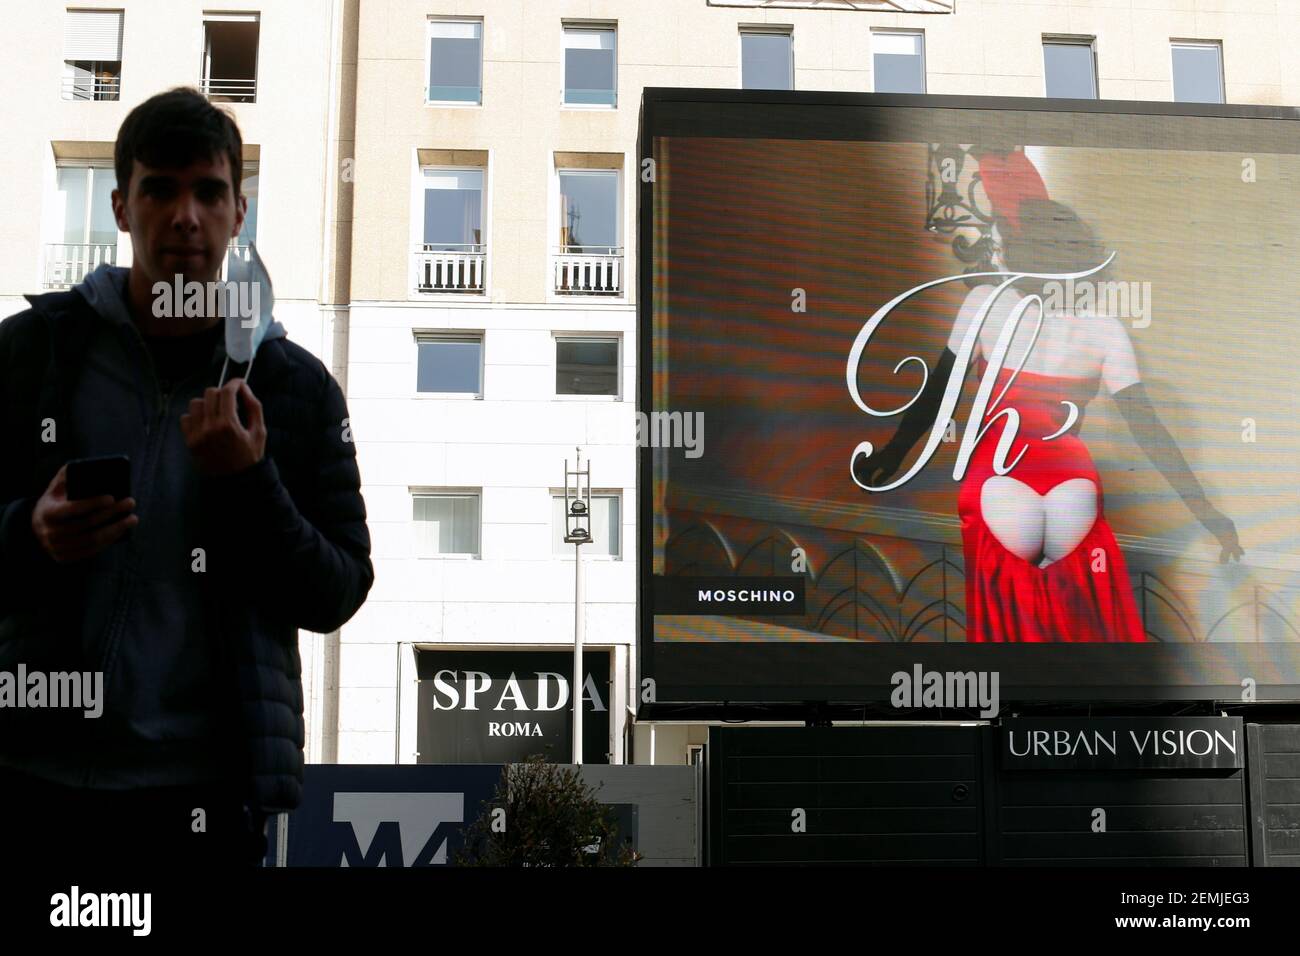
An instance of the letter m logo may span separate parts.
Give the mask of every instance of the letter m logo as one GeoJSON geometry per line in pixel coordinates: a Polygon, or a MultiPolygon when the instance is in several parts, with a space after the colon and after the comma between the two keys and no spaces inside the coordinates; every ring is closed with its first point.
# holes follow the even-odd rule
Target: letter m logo
{"type": "Polygon", "coordinates": [[[391,867],[442,865],[447,864],[447,840],[456,825],[463,823],[465,794],[417,792],[403,793],[339,792],[334,795],[333,821],[350,825],[342,844],[340,866],[391,867]]]}

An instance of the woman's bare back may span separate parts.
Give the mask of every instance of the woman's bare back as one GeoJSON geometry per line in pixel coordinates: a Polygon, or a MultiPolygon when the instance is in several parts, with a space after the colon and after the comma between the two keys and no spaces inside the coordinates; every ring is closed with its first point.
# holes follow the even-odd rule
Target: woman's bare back
{"type": "MultiPolygon", "coordinates": [[[[1040,305],[1032,302],[1024,310],[1003,363],[1003,368],[1016,368],[1029,349],[1022,371],[1039,375],[1078,378],[1101,377],[1108,392],[1112,394],[1140,380],[1135,354],[1123,323],[1113,316],[1048,312],[1043,317],[1036,341],[1034,337],[1040,305]]],[[[1024,298],[1017,290],[1008,288],[998,294],[980,331],[975,353],[989,359],[1005,327],[1024,298]]],[[[996,287],[991,285],[981,285],[971,290],[960,308],[949,339],[949,349],[958,354],[965,336],[996,287]]]]}

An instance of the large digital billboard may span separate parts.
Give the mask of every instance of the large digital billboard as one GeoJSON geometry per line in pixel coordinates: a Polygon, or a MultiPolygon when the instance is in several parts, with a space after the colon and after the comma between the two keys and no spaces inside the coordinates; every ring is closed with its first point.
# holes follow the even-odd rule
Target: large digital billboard
{"type": "Polygon", "coordinates": [[[652,679],[654,702],[886,701],[899,669],[996,670],[1003,699],[1294,699],[1300,696],[1300,322],[1300,111],[1266,107],[756,91],[648,89],[643,100],[639,148],[639,631],[642,679],[652,679]]]}

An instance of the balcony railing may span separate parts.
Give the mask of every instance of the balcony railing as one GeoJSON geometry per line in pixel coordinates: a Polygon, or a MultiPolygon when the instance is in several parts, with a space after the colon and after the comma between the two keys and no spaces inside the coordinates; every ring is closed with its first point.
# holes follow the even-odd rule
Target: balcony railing
{"type": "Polygon", "coordinates": [[[479,243],[417,245],[414,252],[416,272],[415,286],[417,292],[482,293],[485,287],[486,245],[479,243]]]}
{"type": "Polygon", "coordinates": [[[93,78],[89,77],[63,76],[61,82],[61,92],[63,100],[86,101],[119,101],[121,80],[120,76],[97,77],[93,78]]]}
{"type": "Polygon", "coordinates": [[[560,294],[617,296],[623,292],[623,247],[604,247],[570,245],[558,248],[554,256],[554,291],[560,294]]]}
{"type": "Polygon", "coordinates": [[[250,246],[245,243],[236,242],[232,241],[227,248],[227,253],[223,261],[220,274],[223,281],[228,279],[230,262],[235,259],[247,262],[250,257],[250,246]]]}
{"type": "Polygon", "coordinates": [[[218,79],[204,76],[201,82],[202,92],[212,100],[221,102],[253,103],[256,99],[256,79],[218,79]]]}
{"type": "Polygon", "coordinates": [[[74,244],[58,243],[46,245],[44,283],[46,289],[66,289],[82,281],[86,275],[103,263],[116,264],[117,243],[86,243],[74,244]]]}

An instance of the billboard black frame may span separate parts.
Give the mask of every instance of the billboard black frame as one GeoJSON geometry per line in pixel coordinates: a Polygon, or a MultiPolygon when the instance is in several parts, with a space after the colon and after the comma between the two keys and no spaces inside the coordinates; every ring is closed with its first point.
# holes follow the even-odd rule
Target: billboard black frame
{"type": "MultiPolygon", "coordinates": [[[[847,706],[879,714],[892,688],[885,676],[921,663],[928,669],[948,671],[993,670],[1000,674],[1002,702],[1183,702],[1201,700],[1241,701],[1242,686],[1213,682],[1212,673],[1231,667],[1243,678],[1282,669],[1300,675],[1300,643],[1112,644],[1031,645],[1013,644],[870,644],[870,661],[861,660],[863,644],[701,642],[657,647],[653,638],[651,454],[637,445],[637,712],[639,719],[725,713],[733,707],[772,706],[784,716],[847,706]],[[729,673],[754,666],[739,656],[760,647],[769,653],[765,667],[777,680],[736,685],[684,683],[673,672],[729,673]],[[791,676],[809,670],[866,678],[836,684],[788,681],[791,676]],[[1116,677],[1111,683],[1078,684],[1078,673],[1104,673],[1116,677]],[[1176,684],[1152,679],[1157,673],[1188,673],[1191,679],[1176,684]],[[653,678],[653,700],[646,700],[645,678],[653,678]],[[1059,681],[1067,672],[1077,676],[1068,686],[1059,681]]],[[[1225,149],[1300,154],[1300,126],[1275,128],[1269,145],[1259,145],[1260,121],[1300,123],[1300,108],[1254,105],[911,94],[650,87],[643,90],[637,137],[637,411],[652,411],[651,338],[653,312],[653,187],[643,174],[657,136],[909,142],[897,135],[867,135],[898,128],[900,120],[913,119],[898,109],[1000,111],[1096,117],[1111,115],[1251,121],[1245,124],[1163,124],[1179,135],[1162,142],[1150,142],[1151,131],[1130,123],[1128,142],[1107,142],[1107,147],[1215,151],[1204,143],[1207,132],[1225,149]]],[[[1025,142],[1086,146],[1102,124],[1075,119],[1025,142]]],[[[1260,702],[1300,702],[1300,680],[1295,683],[1258,683],[1260,702]]]]}

